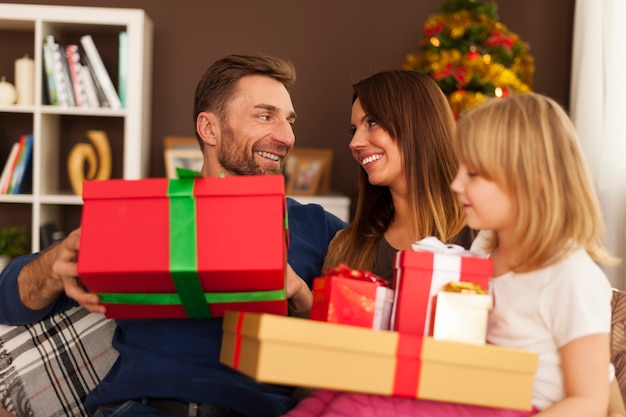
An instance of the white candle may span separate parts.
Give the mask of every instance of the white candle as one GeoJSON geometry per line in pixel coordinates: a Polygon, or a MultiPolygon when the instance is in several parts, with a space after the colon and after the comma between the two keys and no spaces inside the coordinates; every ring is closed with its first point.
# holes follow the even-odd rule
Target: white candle
{"type": "Polygon", "coordinates": [[[17,104],[22,105],[34,105],[34,84],[35,78],[34,65],[34,61],[26,55],[25,57],[15,60],[15,78],[17,94],[17,104]]]}

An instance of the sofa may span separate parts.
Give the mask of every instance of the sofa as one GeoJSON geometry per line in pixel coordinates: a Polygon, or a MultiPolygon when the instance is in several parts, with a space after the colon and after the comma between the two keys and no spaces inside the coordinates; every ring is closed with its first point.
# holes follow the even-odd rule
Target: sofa
{"type": "Polygon", "coordinates": [[[57,314],[39,322],[28,326],[10,326],[0,325],[0,408],[18,417],[52,417],[89,416],[83,404],[87,393],[94,388],[106,374],[116,359],[118,354],[111,346],[111,341],[116,324],[100,314],[90,313],[79,306],[63,313],[57,314]]]}
{"type": "MultiPolygon", "coordinates": [[[[101,314],[90,313],[78,307],[56,315],[35,324],[24,326],[0,326],[0,417],[4,417],[3,412],[8,412],[7,416],[28,417],[52,417],[89,416],[83,404],[86,395],[106,374],[117,357],[117,353],[111,346],[111,340],[116,325],[101,314]]],[[[626,291],[614,290],[612,305],[611,350],[622,399],[626,397],[626,291]]],[[[622,402],[612,404],[611,410],[626,413],[622,402]]],[[[619,395],[613,397],[620,401],[619,395]]]]}
{"type": "Polygon", "coordinates": [[[615,367],[615,371],[622,398],[626,398],[626,291],[613,290],[612,307],[611,340],[611,359],[615,367]]]}

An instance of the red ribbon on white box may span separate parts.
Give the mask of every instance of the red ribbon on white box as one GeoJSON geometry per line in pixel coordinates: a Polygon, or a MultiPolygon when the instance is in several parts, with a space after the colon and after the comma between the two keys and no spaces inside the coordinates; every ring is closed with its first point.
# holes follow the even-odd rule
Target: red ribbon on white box
{"type": "Polygon", "coordinates": [[[459,245],[445,244],[435,237],[428,237],[413,244],[412,249],[399,252],[395,259],[395,268],[394,285],[395,295],[391,321],[393,330],[424,335],[430,335],[432,315],[431,300],[448,282],[474,281],[486,289],[491,271],[491,263],[474,252],[468,251],[459,245]],[[416,267],[416,257],[411,255],[412,252],[422,252],[424,265],[429,272],[426,277],[422,268],[419,273],[411,269],[400,272],[406,267],[405,261],[411,263],[416,267]],[[410,271],[411,281],[403,282],[410,271]]]}
{"type": "MultiPolygon", "coordinates": [[[[433,270],[429,296],[431,300],[447,283],[459,281],[461,270],[461,256],[467,256],[472,255],[471,252],[465,250],[462,246],[454,244],[445,244],[434,236],[430,236],[412,244],[411,246],[414,251],[421,251],[430,252],[435,254],[454,255],[461,255],[459,256],[434,256],[433,263],[433,270]]],[[[432,308],[428,308],[426,314],[425,335],[430,334],[430,326],[432,319],[432,308]]]]}

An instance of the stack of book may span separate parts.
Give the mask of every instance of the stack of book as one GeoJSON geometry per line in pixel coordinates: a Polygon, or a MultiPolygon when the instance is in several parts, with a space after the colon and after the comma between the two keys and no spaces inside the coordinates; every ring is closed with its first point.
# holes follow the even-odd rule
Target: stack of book
{"type": "Polygon", "coordinates": [[[0,178],[0,194],[21,194],[30,192],[32,173],[31,163],[32,165],[33,133],[22,135],[18,141],[13,144],[8,157],[2,170],[0,178]]]}
{"type": "Polygon", "coordinates": [[[125,103],[120,99],[125,97],[125,80],[127,55],[127,32],[121,31],[119,37],[119,64],[120,68],[118,83],[120,90],[119,95],[96,47],[93,38],[88,34],[80,37],[80,44],[61,44],[56,41],[53,35],[48,35],[44,42],[43,47],[47,100],[48,104],[69,107],[97,108],[102,107],[118,109],[125,107],[125,103]]]}

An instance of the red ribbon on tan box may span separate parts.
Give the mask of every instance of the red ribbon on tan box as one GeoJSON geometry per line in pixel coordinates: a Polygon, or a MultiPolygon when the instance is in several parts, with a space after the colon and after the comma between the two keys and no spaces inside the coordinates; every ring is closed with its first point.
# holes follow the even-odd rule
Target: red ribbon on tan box
{"type": "Polygon", "coordinates": [[[530,410],[533,382],[539,356],[534,352],[491,345],[477,345],[439,340],[414,334],[402,334],[391,331],[375,331],[366,328],[269,314],[230,311],[225,313],[220,361],[257,381],[266,383],[396,396],[488,406],[530,410]]]}

